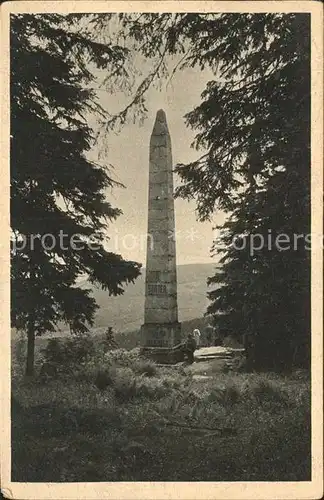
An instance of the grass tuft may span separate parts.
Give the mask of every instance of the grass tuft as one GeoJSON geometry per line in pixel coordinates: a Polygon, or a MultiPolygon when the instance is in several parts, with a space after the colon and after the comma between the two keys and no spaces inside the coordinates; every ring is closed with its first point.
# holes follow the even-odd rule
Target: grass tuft
{"type": "Polygon", "coordinates": [[[287,393],[279,384],[274,381],[270,381],[260,376],[249,388],[251,394],[256,400],[260,404],[265,404],[269,403],[272,404],[287,405],[289,401],[289,398],[287,393]]]}

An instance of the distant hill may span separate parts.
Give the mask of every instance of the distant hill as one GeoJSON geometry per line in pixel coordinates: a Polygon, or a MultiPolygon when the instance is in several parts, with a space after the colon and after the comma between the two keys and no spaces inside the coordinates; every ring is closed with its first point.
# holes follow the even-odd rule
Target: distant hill
{"type": "MultiPolygon", "coordinates": [[[[139,344],[139,330],[144,320],[145,268],[143,273],[134,283],[127,286],[123,295],[116,297],[110,297],[108,292],[89,284],[86,280],[80,282],[79,286],[86,288],[92,288],[94,297],[99,306],[92,331],[100,335],[110,325],[116,333],[116,339],[120,347],[131,348],[139,344]]],[[[183,334],[194,328],[203,329],[206,321],[203,317],[209,302],[207,298],[207,278],[215,273],[216,264],[189,264],[177,266],[179,321],[181,321],[183,334]]],[[[52,336],[64,336],[69,333],[65,325],[61,325],[60,331],[54,334],[37,337],[36,343],[40,345],[46,343],[48,338],[52,336]]],[[[13,338],[17,337],[14,330],[13,338]]]]}
{"type": "MultiPolygon", "coordinates": [[[[133,283],[127,286],[123,295],[116,297],[109,297],[109,293],[97,288],[93,288],[93,295],[97,302],[100,308],[96,315],[95,324],[95,328],[101,329],[102,327],[112,326],[114,330],[124,332],[133,331],[139,328],[143,322],[144,316],[145,268],[142,275],[133,283]]],[[[209,302],[207,298],[207,278],[215,273],[215,264],[189,264],[177,266],[179,321],[184,321],[202,317],[209,302]]],[[[86,281],[79,286],[89,287],[86,281]]]]}

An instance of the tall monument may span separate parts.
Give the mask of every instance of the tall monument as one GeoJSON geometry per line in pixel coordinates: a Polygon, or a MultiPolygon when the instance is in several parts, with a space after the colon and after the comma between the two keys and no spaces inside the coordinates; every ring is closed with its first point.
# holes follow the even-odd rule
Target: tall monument
{"type": "Polygon", "coordinates": [[[148,228],[146,267],[144,324],[142,326],[142,348],[154,359],[172,362],[172,348],[180,342],[181,336],[181,326],[178,320],[176,259],[175,228],[172,160],[171,141],[168,129],[165,112],[162,110],[158,110],[150,141],[149,162],[148,228]]]}

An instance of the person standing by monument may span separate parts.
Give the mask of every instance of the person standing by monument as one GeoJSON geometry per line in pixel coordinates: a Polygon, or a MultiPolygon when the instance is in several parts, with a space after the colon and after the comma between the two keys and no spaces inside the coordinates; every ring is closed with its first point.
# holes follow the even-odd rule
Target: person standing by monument
{"type": "Polygon", "coordinates": [[[187,362],[190,364],[194,363],[194,353],[197,348],[197,344],[195,339],[193,333],[190,332],[188,335],[183,347],[183,351],[185,355],[187,358],[187,362]]]}
{"type": "Polygon", "coordinates": [[[200,345],[201,334],[199,330],[200,329],[194,329],[193,334],[193,336],[195,340],[196,344],[196,348],[199,349],[200,345]]]}

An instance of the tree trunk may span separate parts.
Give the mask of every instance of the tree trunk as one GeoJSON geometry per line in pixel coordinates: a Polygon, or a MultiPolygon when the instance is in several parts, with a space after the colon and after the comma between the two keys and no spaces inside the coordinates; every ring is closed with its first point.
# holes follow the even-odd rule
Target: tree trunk
{"type": "Polygon", "coordinates": [[[32,376],[34,373],[34,364],[35,342],[35,321],[33,316],[31,316],[28,323],[27,338],[27,349],[26,370],[26,376],[32,376]]]}
{"type": "Polygon", "coordinates": [[[255,339],[253,335],[249,334],[244,334],[243,339],[243,343],[245,350],[246,364],[246,368],[248,372],[252,372],[254,370],[256,362],[255,341],[255,339]]]}

